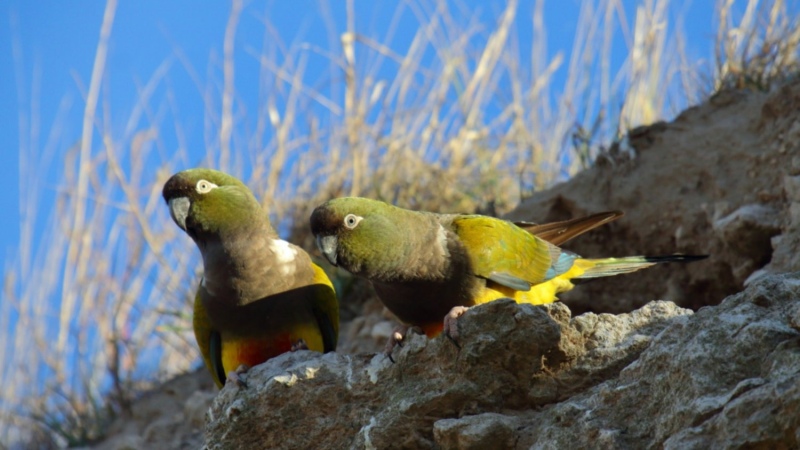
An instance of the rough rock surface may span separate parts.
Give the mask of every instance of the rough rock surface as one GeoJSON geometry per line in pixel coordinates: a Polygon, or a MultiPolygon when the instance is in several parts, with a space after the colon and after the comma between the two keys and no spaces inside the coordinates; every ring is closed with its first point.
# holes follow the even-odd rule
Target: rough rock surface
{"type": "Polygon", "coordinates": [[[206,410],[217,392],[209,375],[202,368],[202,372],[197,371],[179,376],[163,384],[157,389],[147,393],[133,404],[131,412],[118,418],[108,431],[108,438],[92,448],[107,450],[128,449],[132,450],[156,448],[181,449],[196,449],[202,447],[204,440],[202,431],[206,410]]]}
{"type": "Polygon", "coordinates": [[[720,306],[703,308],[694,315],[675,319],[650,344],[633,363],[624,368],[616,377],[543,411],[525,424],[517,446],[524,448],[530,446],[628,448],[704,449],[709,448],[754,448],[787,449],[800,448],[800,273],[767,277],[755,283],[744,292],[727,298],[720,306]]]}
{"type": "Polygon", "coordinates": [[[395,356],[395,365],[382,355],[316,354],[308,351],[284,355],[249,371],[247,389],[228,384],[215,399],[206,419],[207,448],[637,448],[718,448],[752,446],[767,448],[798,448],[800,444],[800,278],[796,276],[766,276],[741,293],[726,299],[720,306],[704,308],[694,314],[669,302],[653,302],[628,315],[586,314],[573,318],[563,303],[536,307],[502,300],[471,309],[459,322],[462,334],[460,350],[443,336],[432,340],[414,335],[395,356]]]}
{"type": "Polygon", "coordinates": [[[800,82],[794,82],[768,93],[744,90],[719,92],[708,101],[685,111],[670,123],[660,123],[632,130],[626,140],[601,156],[593,167],[580,173],[567,182],[533,195],[509,215],[509,219],[542,222],[564,219],[606,210],[622,210],[627,214],[617,221],[569,242],[565,247],[587,257],[682,253],[712,255],[708,260],[686,265],[672,264],[643,271],[634,276],[613,277],[587,283],[562,296],[576,315],[583,311],[606,312],[629,311],[653,298],[667,299],[693,309],[717,303],[726,296],[740,291],[753,272],[765,267],[764,273],[783,273],[800,270],[800,256],[795,250],[800,243],[800,82]]]}
{"type": "Polygon", "coordinates": [[[666,324],[670,318],[691,313],[670,303],[656,302],[634,313],[620,316],[586,314],[571,321],[569,310],[562,303],[538,307],[519,305],[510,300],[493,302],[470,311],[460,320],[461,350],[444,337],[431,340],[415,334],[395,355],[395,364],[382,354],[345,355],[304,352],[283,355],[248,372],[248,389],[228,385],[215,400],[208,417],[207,436],[209,448],[245,448],[258,444],[268,448],[424,448],[434,446],[433,425],[439,419],[457,418],[491,411],[524,410],[560,401],[618,372],[631,361],[666,324]]]}

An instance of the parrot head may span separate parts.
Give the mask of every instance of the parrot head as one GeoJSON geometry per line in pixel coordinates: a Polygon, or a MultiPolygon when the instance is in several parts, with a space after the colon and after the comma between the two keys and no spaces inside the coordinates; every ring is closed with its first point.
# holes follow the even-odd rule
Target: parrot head
{"type": "Polygon", "coordinates": [[[346,197],[331,200],[317,207],[313,212],[310,220],[312,232],[315,236],[318,248],[331,264],[342,267],[352,273],[369,277],[377,271],[385,270],[403,256],[404,248],[403,243],[404,231],[399,223],[403,210],[379,201],[364,198],[346,197]]]}
{"type": "Polygon", "coordinates": [[[176,173],[165,183],[162,194],[169,207],[171,217],[175,223],[196,241],[202,240],[210,235],[220,235],[250,223],[254,223],[266,218],[259,203],[248,187],[235,177],[216,170],[201,168],[195,168],[176,173]]]}

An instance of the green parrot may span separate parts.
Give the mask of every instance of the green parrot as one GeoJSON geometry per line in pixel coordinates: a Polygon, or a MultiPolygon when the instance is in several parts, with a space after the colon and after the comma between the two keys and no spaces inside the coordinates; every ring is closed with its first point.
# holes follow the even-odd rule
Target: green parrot
{"type": "Polygon", "coordinates": [[[228,377],[241,384],[238,374],[243,370],[285,352],[300,349],[328,352],[335,350],[338,338],[339,318],[338,302],[333,285],[323,270],[315,264],[304,250],[279,238],[266,213],[250,190],[239,179],[215,170],[196,168],[176,173],[164,184],[163,195],[175,223],[194,240],[203,258],[204,272],[194,300],[193,329],[205,364],[218,387],[222,387],[228,377]]]}
{"type": "MultiPolygon", "coordinates": [[[[555,245],[621,216],[620,212],[603,213],[569,221],[540,225],[513,222],[481,215],[440,214],[407,210],[371,199],[350,197],[331,200],[317,207],[310,216],[311,228],[320,250],[331,263],[370,280],[384,305],[406,324],[418,327],[431,338],[444,330],[451,337],[457,337],[456,319],[469,307],[507,297],[523,303],[542,304],[557,301],[556,295],[574,288],[571,280],[602,277],[632,272],[662,262],[696,260],[705,256],[674,255],[657,257],[635,256],[620,258],[584,259],[555,245]]],[[[388,353],[407,328],[400,327],[387,345],[388,353]]]]}

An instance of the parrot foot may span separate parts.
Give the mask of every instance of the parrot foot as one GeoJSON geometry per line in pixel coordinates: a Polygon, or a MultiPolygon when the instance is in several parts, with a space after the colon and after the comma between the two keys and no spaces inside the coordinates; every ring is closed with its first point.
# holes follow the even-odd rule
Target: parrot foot
{"type": "Polygon", "coordinates": [[[246,382],[242,377],[250,368],[247,364],[241,364],[233,371],[228,372],[227,377],[226,383],[230,381],[236,384],[240,388],[247,388],[248,386],[246,382]]]}
{"type": "Polygon", "coordinates": [[[458,327],[458,318],[466,312],[470,308],[463,306],[456,306],[451,309],[449,313],[445,316],[443,324],[443,332],[456,346],[460,348],[460,346],[457,341],[459,336],[458,327]]]}
{"type": "Polygon", "coordinates": [[[293,352],[301,350],[309,350],[309,348],[303,338],[299,339],[293,344],[292,345],[290,350],[293,352]]]}
{"type": "Polygon", "coordinates": [[[396,363],[392,356],[393,349],[397,346],[402,347],[402,342],[410,327],[405,325],[400,325],[395,327],[386,343],[384,350],[384,354],[394,363],[396,363]]]}

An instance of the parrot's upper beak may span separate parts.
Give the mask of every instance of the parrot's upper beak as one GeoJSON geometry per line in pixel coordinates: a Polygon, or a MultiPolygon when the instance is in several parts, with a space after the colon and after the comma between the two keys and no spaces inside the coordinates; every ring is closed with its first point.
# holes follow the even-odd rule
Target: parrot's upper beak
{"type": "Polygon", "coordinates": [[[318,235],[316,237],[316,242],[317,246],[320,251],[332,265],[337,266],[337,254],[338,240],[335,235],[322,236],[318,235]]]}
{"type": "Polygon", "coordinates": [[[171,216],[174,222],[182,229],[186,232],[186,221],[190,207],[190,200],[186,197],[177,197],[169,200],[168,203],[171,216]]]}

